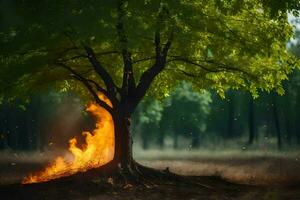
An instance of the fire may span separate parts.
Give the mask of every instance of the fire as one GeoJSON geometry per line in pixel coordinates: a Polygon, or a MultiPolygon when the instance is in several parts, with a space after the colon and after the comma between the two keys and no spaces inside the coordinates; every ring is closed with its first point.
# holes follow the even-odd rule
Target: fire
{"type": "MultiPolygon", "coordinates": [[[[25,177],[22,183],[24,184],[42,182],[73,174],[77,172],[82,172],[92,168],[96,168],[105,164],[112,160],[114,155],[114,127],[113,120],[109,112],[95,103],[90,103],[88,107],[87,106],[87,111],[91,113],[95,116],[96,120],[96,128],[92,132],[83,132],[82,134],[85,138],[85,146],[81,148],[77,146],[77,142],[76,138],[69,139],[69,150],[73,156],[73,158],[70,162],[65,155],[65,157],[57,157],[53,163],[44,170],[40,172],[35,173],[25,177]]],[[[108,98],[102,94],[98,94],[99,98],[104,101],[110,106],[112,107],[112,105],[108,98]]]]}

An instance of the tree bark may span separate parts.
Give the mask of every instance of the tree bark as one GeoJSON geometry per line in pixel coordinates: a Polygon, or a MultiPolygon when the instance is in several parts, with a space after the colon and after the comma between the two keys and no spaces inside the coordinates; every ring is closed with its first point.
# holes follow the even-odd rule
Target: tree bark
{"type": "Polygon", "coordinates": [[[115,136],[115,147],[114,158],[112,162],[114,167],[121,169],[126,170],[132,165],[133,158],[132,151],[132,138],[130,130],[130,124],[131,122],[130,115],[125,115],[122,113],[120,113],[113,117],[114,122],[115,136]]]}

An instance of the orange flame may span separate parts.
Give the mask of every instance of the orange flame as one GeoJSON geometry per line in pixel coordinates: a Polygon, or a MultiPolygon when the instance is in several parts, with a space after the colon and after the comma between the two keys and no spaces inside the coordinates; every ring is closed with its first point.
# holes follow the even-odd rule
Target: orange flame
{"type": "MultiPolygon", "coordinates": [[[[114,153],[114,127],[113,120],[109,112],[95,103],[92,103],[87,107],[87,111],[93,114],[96,118],[96,127],[92,133],[88,132],[83,132],[82,134],[85,138],[86,147],[82,148],[78,148],[76,138],[69,139],[69,150],[72,154],[74,158],[69,162],[66,157],[57,157],[54,162],[43,171],[35,173],[25,177],[22,182],[24,184],[42,182],[48,181],[54,179],[65,176],[68,176],[77,172],[83,172],[89,169],[98,167],[103,165],[107,163],[113,159],[114,153]]],[[[110,106],[112,107],[112,105],[108,98],[102,94],[98,94],[99,98],[104,101],[110,106]]]]}

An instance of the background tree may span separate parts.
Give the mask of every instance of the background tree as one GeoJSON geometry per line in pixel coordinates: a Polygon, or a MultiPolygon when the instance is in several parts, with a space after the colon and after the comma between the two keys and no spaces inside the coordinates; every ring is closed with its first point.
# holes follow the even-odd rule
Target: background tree
{"type": "Polygon", "coordinates": [[[202,94],[197,93],[193,91],[191,84],[183,82],[171,93],[167,100],[168,101],[163,114],[165,115],[163,118],[165,123],[169,125],[162,131],[168,132],[172,132],[174,141],[173,144],[174,149],[178,149],[178,141],[179,137],[185,137],[191,139],[191,147],[198,148],[200,144],[201,136],[206,129],[206,118],[210,111],[210,101],[211,103],[210,93],[206,92],[202,92],[202,94]]]}
{"type": "Polygon", "coordinates": [[[155,99],[149,97],[142,101],[141,103],[138,107],[135,113],[134,118],[134,124],[137,124],[133,127],[133,131],[135,128],[136,132],[134,135],[139,135],[141,138],[142,142],[142,146],[144,150],[148,149],[151,142],[154,142],[150,140],[156,138],[154,137],[159,137],[160,133],[160,129],[159,124],[161,120],[162,116],[163,107],[162,103],[155,99]]]}

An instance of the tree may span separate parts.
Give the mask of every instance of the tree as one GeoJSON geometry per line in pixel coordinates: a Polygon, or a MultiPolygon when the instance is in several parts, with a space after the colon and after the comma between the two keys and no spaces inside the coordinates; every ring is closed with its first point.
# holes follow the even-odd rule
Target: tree
{"type": "Polygon", "coordinates": [[[250,90],[256,96],[258,88],[269,91],[273,89],[283,94],[281,83],[294,68],[299,65],[292,55],[287,52],[285,46],[293,31],[287,21],[287,10],[297,8],[299,4],[297,1],[288,0],[279,6],[268,1],[259,2],[254,0],[245,1],[241,0],[227,1],[214,0],[206,1],[153,0],[149,1],[104,0],[68,1],[24,1],[18,0],[10,1],[2,0],[1,7],[2,20],[0,37],[1,49],[0,93],[13,97],[54,86],[58,89],[72,89],[81,93],[86,99],[91,98],[110,113],[114,121],[115,133],[115,152],[111,167],[133,173],[136,164],[132,157],[132,144],[130,130],[130,117],[146,94],[160,96],[166,95],[168,89],[182,80],[191,81],[196,89],[215,89],[223,97],[225,90],[230,88],[250,90]],[[112,102],[111,107],[97,96],[98,91],[103,94],[112,102]]]}
{"type": "Polygon", "coordinates": [[[167,104],[165,107],[163,114],[164,123],[169,125],[162,131],[166,132],[168,131],[172,132],[174,140],[173,145],[174,149],[177,149],[179,147],[178,140],[180,136],[191,138],[191,142],[190,146],[193,148],[198,148],[200,145],[200,136],[206,129],[206,125],[205,121],[210,111],[210,107],[211,99],[210,93],[206,92],[202,92],[202,94],[193,91],[192,85],[186,82],[183,82],[174,89],[171,93],[167,100],[167,104]]]}
{"type": "Polygon", "coordinates": [[[149,144],[151,137],[156,136],[160,132],[159,129],[159,123],[161,120],[163,108],[162,104],[157,100],[149,97],[143,100],[143,101],[138,107],[134,115],[135,119],[134,121],[136,125],[136,129],[139,129],[139,133],[141,137],[142,141],[142,146],[145,150],[149,148],[149,144]]]}

